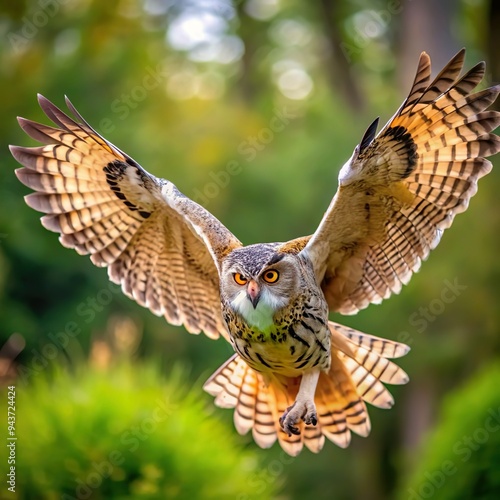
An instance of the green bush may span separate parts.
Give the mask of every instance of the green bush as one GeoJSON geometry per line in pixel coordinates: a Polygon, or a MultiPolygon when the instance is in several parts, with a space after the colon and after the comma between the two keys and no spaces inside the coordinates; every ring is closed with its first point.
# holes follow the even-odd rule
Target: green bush
{"type": "MultiPolygon", "coordinates": [[[[207,413],[207,400],[199,389],[188,389],[182,385],[180,371],[175,369],[166,381],[156,364],[121,363],[105,371],[87,365],[71,374],[61,369],[50,376],[40,372],[27,387],[17,386],[17,489],[22,499],[150,499],[183,498],[190,499],[257,498],[248,485],[248,478],[255,475],[261,465],[256,451],[244,450],[233,428],[207,413]]],[[[268,481],[266,492],[258,491],[258,498],[273,497],[277,489],[276,482],[268,481]]]]}
{"type": "Polygon", "coordinates": [[[500,363],[498,362],[485,369],[464,387],[454,392],[445,400],[438,423],[425,445],[422,458],[409,483],[401,490],[400,499],[417,500],[430,498],[442,500],[448,499],[452,500],[471,499],[477,500],[496,499],[500,498],[500,363]]]}

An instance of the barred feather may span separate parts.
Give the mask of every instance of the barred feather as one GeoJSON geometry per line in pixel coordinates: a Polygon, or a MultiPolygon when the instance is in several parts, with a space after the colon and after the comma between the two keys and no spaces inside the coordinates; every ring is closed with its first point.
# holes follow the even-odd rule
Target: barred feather
{"type": "Polygon", "coordinates": [[[60,233],[60,241],[65,247],[73,248],[80,254],[90,254],[92,262],[97,266],[107,266],[110,280],[121,285],[124,293],[154,313],[163,316],[172,324],[184,324],[191,333],[203,331],[209,336],[215,338],[221,334],[227,338],[227,333],[220,314],[219,280],[217,264],[224,255],[240,244],[223,225],[201,207],[184,196],[169,182],[150,175],[133,160],[95,132],[67,100],[67,105],[78,121],[72,119],[43,97],[39,96],[40,106],[58,128],[19,118],[20,125],[28,135],[47,145],[40,147],[11,147],[12,154],[24,167],[16,171],[19,180],[36,192],[25,196],[26,203],[34,209],[43,212],[42,223],[49,230],[60,233]],[[210,233],[203,233],[203,227],[211,227],[210,233]]]}
{"type": "Polygon", "coordinates": [[[340,188],[316,233],[311,237],[304,250],[313,262],[331,310],[351,315],[373,303],[377,303],[400,291],[440,241],[443,231],[451,225],[455,216],[467,209],[471,197],[477,192],[477,181],[491,170],[491,163],[484,158],[500,152],[500,139],[491,132],[500,125],[500,112],[486,110],[495,100],[500,92],[500,85],[471,94],[484,75],[485,65],[481,62],[460,77],[466,51],[461,50],[430,83],[431,66],[428,54],[422,53],[413,85],[408,97],[398,111],[370,144],[363,144],[356,148],[352,158],[342,169],[339,176],[340,188]]]}
{"type": "Polygon", "coordinates": [[[371,427],[365,401],[382,408],[390,408],[394,400],[382,383],[403,384],[409,380],[404,371],[387,359],[403,356],[410,349],[403,344],[365,334],[329,321],[332,347],[332,364],[328,373],[321,373],[315,395],[318,422],[316,426],[307,425],[303,422],[297,423],[301,435],[287,435],[279,426],[279,418],[294,401],[298,391],[301,377],[281,377],[267,378],[247,365],[237,353],[215,372],[204,385],[205,391],[214,396],[216,405],[223,408],[234,408],[234,423],[239,434],[245,434],[251,430],[255,441],[261,448],[268,448],[277,441],[288,454],[295,456],[305,447],[317,454],[322,448],[326,438],[342,448],[349,446],[352,431],[361,436],[368,436],[371,427]]]}

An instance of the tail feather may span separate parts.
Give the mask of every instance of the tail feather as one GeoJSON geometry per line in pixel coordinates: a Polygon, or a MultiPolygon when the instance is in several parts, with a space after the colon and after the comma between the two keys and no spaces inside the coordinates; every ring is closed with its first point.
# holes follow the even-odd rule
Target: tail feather
{"type": "Polygon", "coordinates": [[[304,444],[310,451],[314,453],[318,453],[323,448],[325,441],[325,436],[323,432],[320,424],[316,425],[318,426],[304,425],[303,436],[304,444]]]}
{"type": "MultiPolygon", "coordinates": [[[[396,385],[404,384],[408,382],[408,376],[403,370],[390,360],[381,356],[375,352],[371,352],[367,349],[356,345],[351,345],[349,355],[339,350],[338,357],[344,361],[345,366],[353,366],[354,370],[358,369],[369,374],[381,382],[396,385]]],[[[349,372],[353,378],[359,374],[353,372],[349,372]]]]}
{"type": "Polygon", "coordinates": [[[237,397],[239,392],[238,387],[233,385],[231,381],[231,377],[235,369],[243,360],[236,355],[234,355],[216,371],[204,385],[204,390],[210,394],[216,397],[215,401],[216,405],[222,408],[234,408],[238,401],[237,397]]]}
{"type": "Polygon", "coordinates": [[[319,424],[324,435],[331,441],[341,448],[346,448],[350,443],[351,438],[345,411],[363,404],[359,397],[354,391],[352,385],[346,384],[347,376],[336,359],[332,357],[332,368],[328,375],[322,373],[319,381],[315,399],[318,415],[319,424]],[[335,379],[329,376],[334,373],[338,376],[335,379]],[[347,403],[348,400],[352,400],[351,402],[347,403]]]}
{"type": "Polygon", "coordinates": [[[254,420],[257,403],[256,397],[259,391],[256,373],[252,370],[246,370],[241,379],[241,384],[237,403],[235,408],[234,417],[234,423],[236,428],[240,434],[246,434],[253,426],[258,424],[254,420]]]}
{"type": "Polygon", "coordinates": [[[378,378],[373,375],[366,367],[358,363],[356,360],[349,357],[340,351],[337,355],[343,362],[346,369],[350,374],[351,379],[358,393],[362,399],[377,407],[386,409],[392,407],[394,403],[393,397],[378,378]]]}
{"type": "Polygon", "coordinates": [[[288,435],[280,428],[279,419],[290,405],[292,405],[298,392],[299,382],[299,377],[283,380],[272,380],[268,381],[269,393],[270,397],[268,402],[272,412],[274,420],[276,435],[280,445],[285,452],[292,456],[297,456],[302,449],[303,445],[304,423],[302,422],[297,426],[300,430],[300,435],[288,435]]]}
{"type": "Polygon", "coordinates": [[[269,403],[270,396],[262,376],[253,370],[249,370],[253,372],[258,384],[257,383],[258,392],[255,399],[255,403],[254,422],[252,430],[252,434],[255,441],[261,448],[268,448],[272,446],[276,440],[276,434],[275,417],[272,412],[269,403]]]}
{"type": "Polygon", "coordinates": [[[268,448],[278,441],[283,450],[291,456],[297,456],[305,445],[312,452],[317,453],[323,448],[325,437],[343,449],[350,444],[352,432],[365,437],[370,433],[371,425],[365,402],[384,408],[392,407],[393,398],[382,383],[403,384],[409,381],[406,373],[387,358],[402,357],[410,349],[402,344],[373,336],[330,322],[330,329],[332,336],[332,364],[328,373],[321,373],[316,392],[315,401],[319,422],[314,426],[299,422],[300,435],[287,435],[280,427],[279,418],[295,400],[300,382],[300,377],[289,378],[281,377],[268,378],[248,366],[242,358],[235,354],[211,376],[204,386],[205,390],[215,397],[215,405],[225,408],[234,408],[234,424],[239,434],[247,434],[251,428],[254,441],[262,448],[268,448]]]}

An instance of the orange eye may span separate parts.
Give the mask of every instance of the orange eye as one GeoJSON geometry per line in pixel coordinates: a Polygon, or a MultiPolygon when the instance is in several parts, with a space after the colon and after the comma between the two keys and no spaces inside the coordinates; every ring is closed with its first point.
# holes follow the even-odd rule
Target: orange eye
{"type": "Polygon", "coordinates": [[[279,278],[279,274],[278,271],[274,270],[267,270],[263,275],[264,280],[268,283],[273,283],[277,282],[279,278]]]}
{"type": "Polygon", "coordinates": [[[242,286],[246,284],[247,284],[248,280],[243,275],[239,273],[236,273],[232,276],[234,276],[234,279],[237,284],[242,286]]]}

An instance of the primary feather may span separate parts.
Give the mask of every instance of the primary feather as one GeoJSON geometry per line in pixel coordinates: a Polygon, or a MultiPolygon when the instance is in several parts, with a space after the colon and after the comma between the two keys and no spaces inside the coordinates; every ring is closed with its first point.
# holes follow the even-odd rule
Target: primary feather
{"type": "Polygon", "coordinates": [[[82,254],[90,254],[92,262],[99,267],[107,266],[110,280],[121,285],[125,294],[158,315],[163,316],[172,324],[184,324],[191,333],[203,331],[210,337],[228,336],[220,314],[219,282],[217,265],[222,256],[242,245],[219,221],[203,208],[180,193],[171,182],[157,178],[147,172],[131,158],[96,133],[67,100],[68,106],[80,121],[75,121],[43,97],[39,96],[40,106],[59,129],[20,118],[19,123],[27,134],[47,145],[33,148],[11,146],[11,153],[24,167],[16,171],[19,180],[36,191],[25,198],[29,206],[46,214],[42,218],[42,224],[49,230],[60,233],[60,243],[82,254]],[[212,227],[212,232],[202,231],[208,224],[212,227]]]}
{"type": "Polygon", "coordinates": [[[339,188],[324,218],[304,250],[313,261],[330,309],[343,314],[353,314],[372,303],[378,303],[400,290],[440,241],[443,231],[450,226],[455,216],[467,208],[471,197],[477,192],[477,181],[491,170],[491,163],[484,158],[500,151],[500,138],[491,132],[500,124],[500,112],[484,110],[496,100],[500,90],[499,85],[471,94],[483,77],[485,65],[481,62],[459,78],[466,52],[462,49],[430,83],[430,58],[425,52],[421,55],[416,76],[408,97],[395,115],[371,142],[355,149],[353,156],[339,173],[339,188]]]}

